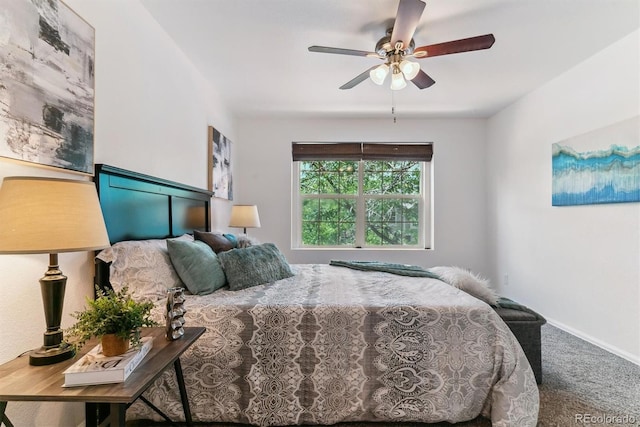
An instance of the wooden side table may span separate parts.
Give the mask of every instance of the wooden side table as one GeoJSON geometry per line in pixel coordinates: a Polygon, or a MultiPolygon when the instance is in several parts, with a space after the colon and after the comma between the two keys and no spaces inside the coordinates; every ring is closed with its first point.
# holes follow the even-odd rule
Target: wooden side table
{"type": "MultiPolygon", "coordinates": [[[[65,388],[63,371],[75,362],[77,358],[51,365],[41,366],[30,366],[27,357],[19,357],[0,366],[0,424],[4,423],[8,427],[13,427],[5,412],[8,401],[42,401],[85,402],[87,426],[107,425],[105,419],[112,426],[124,427],[126,410],[138,397],[150,405],[141,395],[172,363],[175,369],[186,420],[189,426],[192,422],[191,415],[179,357],[205,332],[205,327],[185,327],[185,334],[181,339],[174,341],[166,341],[164,328],[143,328],[142,336],[154,336],[153,347],[145,358],[124,383],[96,385],[65,388]]],[[[96,345],[98,341],[89,341],[78,358],[96,345]]],[[[151,405],[154,410],[159,410],[151,405]]],[[[167,420],[166,416],[159,412],[167,420]]]]}

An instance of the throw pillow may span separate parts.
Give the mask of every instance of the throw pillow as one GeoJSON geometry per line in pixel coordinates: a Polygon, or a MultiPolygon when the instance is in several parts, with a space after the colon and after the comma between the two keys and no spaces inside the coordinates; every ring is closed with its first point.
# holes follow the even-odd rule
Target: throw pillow
{"type": "Polygon", "coordinates": [[[294,275],[284,256],[272,242],[259,245],[235,249],[226,252],[222,252],[218,255],[228,281],[230,290],[238,290],[276,281],[290,277],[294,275]]]}
{"type": "Polygon", "coordinates": [[[499,297],[491,287],[490,289],[488,280],[481,277],[465,269],[458,267],[452,267],[440,266],[427,269],[431,272],[439,276],[442,281],[467,293],[491,305],[495,305],[499,297]]]}
{"type": "MultiPolygon", "coordinates": [[[[95,257],[110,264],[110,271],[109,280],[114,290],[119,291],[126,285],[136,301],[149,300],[155,301],[165,298],[167,289],[173,287],[182,287],[183,283],[173,266],[167,248],[167,239],[152,239],[148,240],[118,242],[101,252],[95,257]]],[[[177,238],[177,240],[187,240],[191,237],[187,235],[177,238]]]]}
{"type": "Polygon", "coordinates": [[[205,243],[201,241],[174,241],[168,240],[167,246],[170,257],[175,269],[189,291],[195,295],[207,295],[222,287],[226,284],[226,279],[220,263],[216,255],[210,247],[205,243]]]}
{"type": "Polygon", "coordinates": [[[216,254],[221,252],[230,250],[234,247],[233,243],[221,234],[209,232],[205,232],[194,230],[194,236],[195,240],[202,241],[211,247],[216,254]]]}
{"type": "Polygon", "coordinates": [[[247,248],[247,247],[259,245],[260,243],[257,239],[251,238],[244,234],[240,234],[242,235],[237,236],[237,243],[236,247],[239,248],[247,248]]]}
{"type": "Polygon", "coordinates": [[[233,234],[227,233],[223,233],[223,236],[228,240],[231,242],[233,248],[239,247],[238,246],[238,241],[237,237],[233,234]]]}

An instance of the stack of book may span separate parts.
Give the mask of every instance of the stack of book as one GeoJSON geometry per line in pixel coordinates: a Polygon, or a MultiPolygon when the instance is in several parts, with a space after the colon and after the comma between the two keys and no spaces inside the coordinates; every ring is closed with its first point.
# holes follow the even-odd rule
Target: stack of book
{"type": "Polygon", "coordinates": [[[78,360],[64,372],[65,378],[64,387],[82,386],[100,384],[115,383],[124,382],[149,352],[153,344],[153,337],[143,337],[139,348],[133,348],[121,355],[108,357],[103,355],[101,351],[101,344],[95,347],[78,360]]]}

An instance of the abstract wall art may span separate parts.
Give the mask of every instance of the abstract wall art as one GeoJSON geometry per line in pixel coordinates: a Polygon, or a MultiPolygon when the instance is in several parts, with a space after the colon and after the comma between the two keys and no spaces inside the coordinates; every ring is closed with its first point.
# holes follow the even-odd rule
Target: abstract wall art
{"type": "Polygon", "coordinates": [[[0,156],[89,174],[93,174],[94,130],[94,74],[95,30],[60,0],[2,0],[0,10],[0,156]]]}
{"type": "Polygon", "coordinates": [[[610,203],[640,202],[640,116],[639,116],[556,143],[552,144],[552,206],[558,206],[610,203]]]}
{"type": "Polygon", "coordinates": [[[213,192],[212,196],[233,201],[231,159],[231,141],[216,129],[210,126],[208,128],[208,164],[209,190],[213,192]]]}

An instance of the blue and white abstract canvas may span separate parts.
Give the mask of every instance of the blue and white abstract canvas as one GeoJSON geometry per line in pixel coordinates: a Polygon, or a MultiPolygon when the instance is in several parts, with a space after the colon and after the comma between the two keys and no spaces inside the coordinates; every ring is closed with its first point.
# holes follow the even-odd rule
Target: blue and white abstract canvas
{"type": "Polygon", "coordinates": [[[558,206],[610,203],[640,202],[640,117],[635,117],[552,145],[552,206],[558,206]]]}

